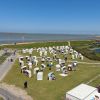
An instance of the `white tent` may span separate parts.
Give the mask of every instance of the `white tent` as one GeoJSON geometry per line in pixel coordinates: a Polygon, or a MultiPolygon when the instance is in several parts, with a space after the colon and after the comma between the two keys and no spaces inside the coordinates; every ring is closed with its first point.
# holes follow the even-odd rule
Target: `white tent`
{"type": "Polygon", "coordinates": [[[29,65],[29,69],[32,69],[32,63],[30,62],[27,64],[29,65]]]}
{"type": "Polygon", "coordinates": [[[26,53],[26,50],[24,49],[21,51],[24,53],[26,53]]]}
{"type": "Polygon", "coordinates": [[[29,78],[32,77],[31,71],[29,70],[25,70],[25,74],[26,72],[29,78]]]}
{"type": "Polygon", "coordinates": [[[26,66],[22,66],[21,69],[28,68],[26,66]]]}
{"type": "Polygon", "coordinates": [[[57,64],[56,67],[56,71],[60,71],[60,64],[57,64]]]}
{"type": "Polygon", "coordinates": [[[90,100],[96,95],[100,97],[100,93],[98,93],[97,89],[94,87],[84,84],[80,84],[80,85],[71,90],[66,93],[66,100],[90,100]]]}
{"type": "Polygon", "coordinates": [[[38,72],[37,75],[37,80],[43,80],[43,72],[38,72]]]}
{"type": "Polygon", "coordinates": [[[74,54],[72,54],[72,59],[75,59],[74,54]]]}
{"type": "Polygon", "coordinates": [[[34,69],[33,73],[36,74],[37,72],[38,70],[39,72],[39,67],[38,67],[34,68],[34,69]]]}

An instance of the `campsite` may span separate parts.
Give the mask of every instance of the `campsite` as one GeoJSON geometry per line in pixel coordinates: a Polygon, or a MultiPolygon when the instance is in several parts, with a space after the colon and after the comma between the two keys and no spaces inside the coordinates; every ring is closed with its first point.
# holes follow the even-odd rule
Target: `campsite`
{"type": "Polygon", "coordinates": [[[0,0],[0,100],[100,100],[100,0],[0,0]]]}
{"type": "MultiPolygon", "coordinates": [[[[78,52],[71,47],[66,41],[63,46],[63,42],[61,46],[58,46],[56,42],[56,47],[55,45],[49,46],[49,42],[47,47],[46,45],[42,47],[42,44],[39,48],[39,46],[29,48],[25,47],[18,49],[17,55],[18,53],[18,58],[15,62],[12,68],[6,76],[3,81],[9,84],[13,84],[23,89],[24,89],[23,85],[26,80],[27,82],[28,88],[25,89],[28,92],[28,94],[32,96],[34,100],[46,100],[44,99],[48,98],[48,100],[64,100],[66,95],[66,92],[78,85],[82,83],[86,83],[96,76],[100,74],[100,69],[99,64],[94,64],[95,62],[99,63],[99,61],[90,60],[82,55],[80,52],[78,52]],[[86,64],[89,63],[91,64],[86,64]],[[75,67],[72,66],[74,65],[75,67]]],[[[96,87],[100,81],[98,77],[97,79],[89,83],[89,85],[96,87]]]]}

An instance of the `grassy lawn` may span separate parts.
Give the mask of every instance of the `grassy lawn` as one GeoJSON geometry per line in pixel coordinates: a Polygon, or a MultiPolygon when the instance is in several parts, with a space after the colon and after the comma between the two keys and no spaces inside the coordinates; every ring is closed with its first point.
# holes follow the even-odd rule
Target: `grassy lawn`
{"type": "Polygon", "coordinates": [[[96,80],[93,81],[88,85],[97,86],[99,82],[99,86],[100,84],[100,78],[99,76],[96,80]]]}
{"type": "Polygon", "coordinates": [[[5,61],[8,56],[10,56],[10,53],[6,53],[8,54],[2,54],[4,55],[0,56],[0,64],[1,64],[5,61]]]}
{"type": "Polygon", "coordinates": [[[1,96],[0,99],[0,100],[4,100],[1,96]]]}
{"type": "Polygon", "coordinates": [[[100,57],[100,53],[97,53],[96,56],[100,57]]]}
{"type": "MultiPolygon", "coordinates": [[[[0,46],[1,50],[3,48],[10,48],[13,49],[11,48],[16,49],[29,48],[36,47],[36,48],[39,47],[43,47],[56,46],[67,45],[68,43],[68,41],[63,41],[59,42],[35,42],[27,44],[19,44],[13,45],[15,44],[11,45],[6,45],[0,46]]],[[[81,46],[86,47],[87,47],[95,41],[88,40],[90,41],[73,41],[69,42],[71,43],[71,46],[75,46],[75,47],[79,46],[83,47],[81,46]]]]}
{"type": "Polygon", "coordinates": [[[43,47],[56,46],[67,45],[68,44],[67,41],[63,41],[65,42],[37,42],[26,44],[20,44],[12,45],[8,45],[0,46],[0,48],[6,48],[4,47],[9,48],[10,48],[13,49],[11,48],[16,49],[29,48],[34,48],[32,47],[38,48],[39,47],[43,47]]]}
{"type": "MultiPolygon", "coordinates": [[[[55,70],[55,66],[56,62],[54,62],[54,65],[51,71],[47,68],[44,70],[43,76],[44,74],[43,79],[43,81],[37,81],[36,79],[36,75],[33,75],[32,78],[28,78],[28,77],[24,75],[20,72],[20,68],[18,62],[18,58],[12,68],[4,79],[3,82],[5,82],[9,84],[15,84],[17,86],[22,88],[23,89],[24,89],[23,86],[24,81],[28,80],[28,88],[25,90],[29,93],[28,94],[32,96],[34,100],[64,100],[65,94],[67,91],[82,83],[85,83],[92,79],[94,77],[98,75],[99,73],[100,75],[100,67],[99,67],[100,65],[91,65],[79,64],[78,67],[76,71],[71,71],[67,77],[62,77],[58,74],[60,74],[60,72],[56,72],[55,70]],[[56,80],[52,81],[47,80],[47,76],[49,72],[51,72],[52,70],[55,74],[56,78],[56,80]]],[[[95,86],[97,86],[100,82],[99,78],[98,80],[99,80],[98,82],[97,80],[91,83],[90,84],[90,85],[95,86]]],[[[92,61],[86,58],[84,58],[83,63],[84,61],[89,62],[94,62],[96,61],[92,61]]],[[[37,52],[35,51],[34,50],[33,55],[39,56],[37,52]]],[[[71,56],[69,54],[68,56],[68,60],[71,60],[71,56]]],[[[58,56],[61,58],[64,56],[60,55],[58,56]]],[[[39,66],[41,65],[41,61],[38,65],[39,66]]],[[[77,59],[77,61],[82,61],[78,59],[77,59]]],[[[67,65],[69,63],[66,63],[66,67],[67,65]]],[[[29,54],[26,54],[23,56],[27,55],[29,54]]],[[[51,56],[50,53],[49,56],[51,56]]],[[[33,67],[34,69],[34,66],[33,67]]]]}

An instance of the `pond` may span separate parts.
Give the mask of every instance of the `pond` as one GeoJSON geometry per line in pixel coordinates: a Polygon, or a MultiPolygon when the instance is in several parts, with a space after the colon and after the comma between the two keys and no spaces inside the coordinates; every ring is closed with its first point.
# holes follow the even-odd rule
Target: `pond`
{"type": "Polygon", "coordinates": [[[94,52],[96,53],[100,53],[100,48],[94,48],[90,50],[96,51],[94,52]]]}
{"type": "Polygon", "coordinates": [[[96,49],[95,50],[96,53],[100,53],[100,48],[96,49]]]}

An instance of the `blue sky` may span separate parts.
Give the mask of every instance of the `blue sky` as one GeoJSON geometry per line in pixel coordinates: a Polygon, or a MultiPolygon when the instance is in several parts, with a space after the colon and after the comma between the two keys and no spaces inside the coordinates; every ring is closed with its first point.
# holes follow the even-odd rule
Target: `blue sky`
{"type": "Polygon", "coordinates": [[[74,34],[77,33],[100,33],[100,0],[0,0],[0,31],[3,32],[13,32],[38,33],[70,33],[74,34]]]}

